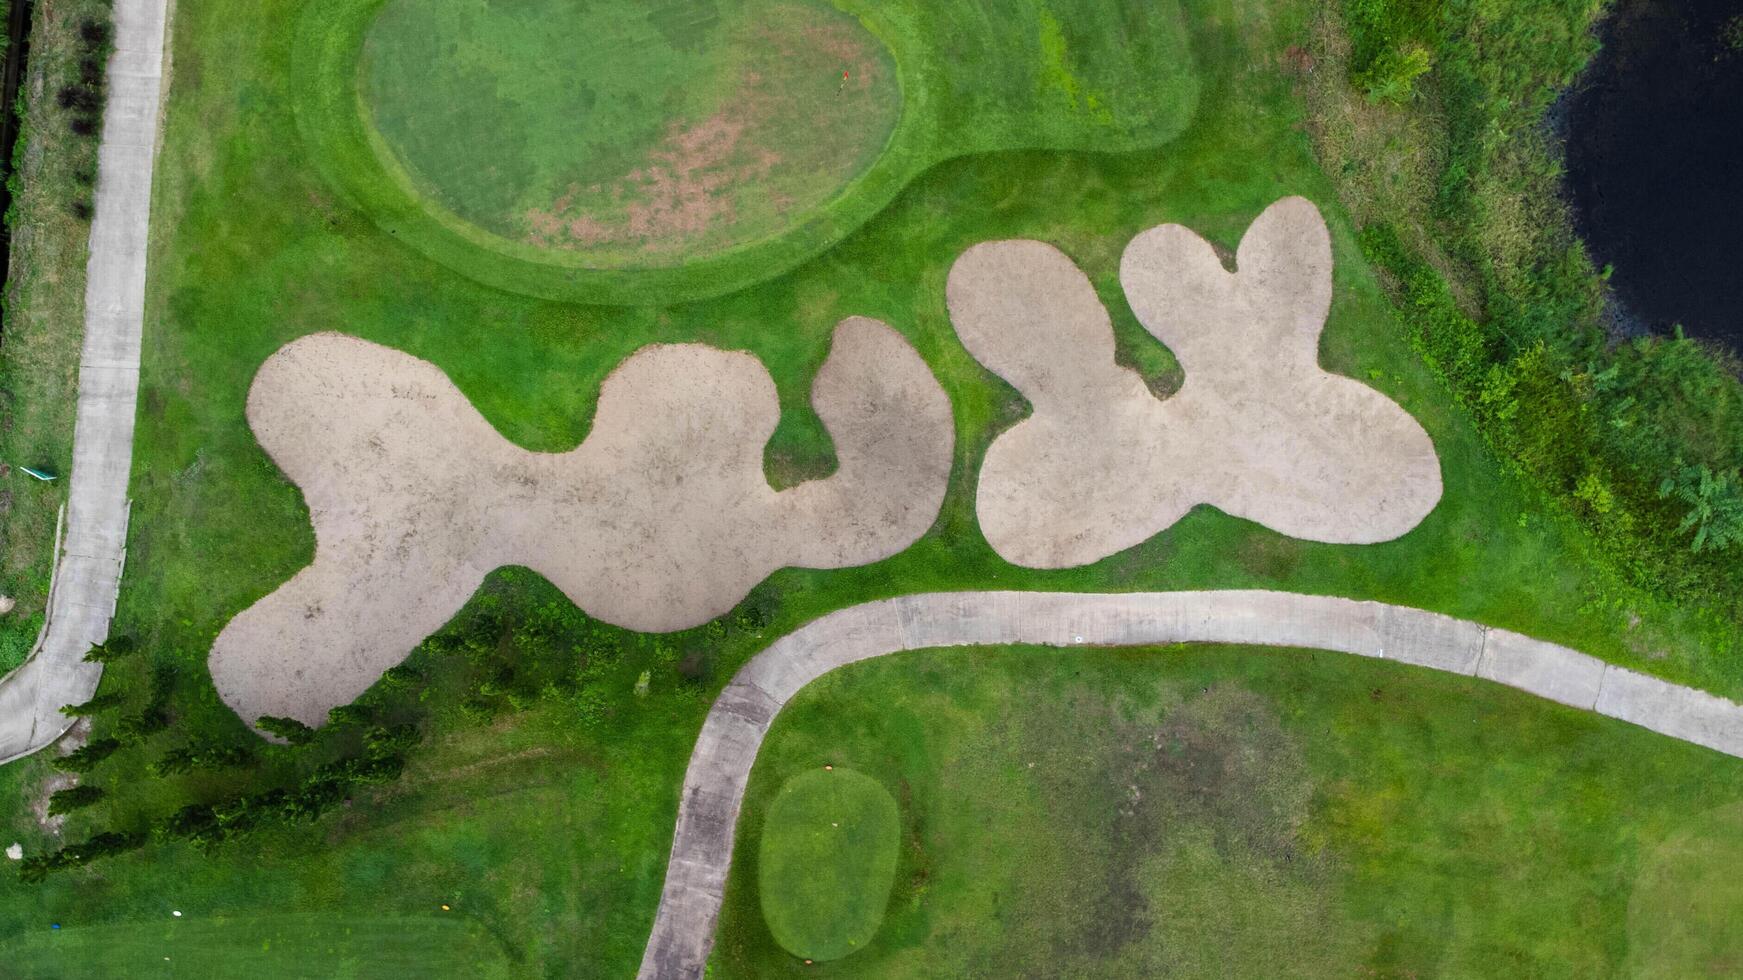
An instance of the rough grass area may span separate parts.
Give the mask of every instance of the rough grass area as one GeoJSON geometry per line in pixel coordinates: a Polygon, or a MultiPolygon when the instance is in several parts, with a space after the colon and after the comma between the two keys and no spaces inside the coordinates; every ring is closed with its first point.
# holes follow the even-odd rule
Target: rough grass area
{"type": "Polygon", "coordinates": [[[902,101],[893,63],[879,41],[852,18],[821,2],[724,3],[547,0],[508,8],[493,3],[390,0],[376,16],[363,48],[362,93],[377,131],[418,190],[462,218],[498,235],[543,247],[584,252],[590,259],[647,264],[697,257],[775,234],[824,203],[872,162],[894,127],[902,101]]]}
{"type": "Polygon", "coordinates": [[[175,918],[168,899],[153,908],[160,921],[34,931],[0,945],[7,976],[21,980],[69,980],[97,976],[140,978],[244,976],[266,980],[318,977],[341,977],[365,980],[451,975],[463,963],[465,976],[488,980],[512,976],[501,948],[474,920],[436,910],[428,917],[387,917],[289,914],[239,919],[175,918]]]}
{"type": "Polygon", "coordinates": [[[560,300],[657,304],[716,295],[776,275],[839,241],[871,218],[927,167],[962,154],[1028,147],[1117,151],[1161,144],[1181,131],[1197,106],[1200,81],[1177,0],[1074,0],[842,2],[671,0],[657,4],[440,4],[407,0],[312,0],[296,19],[293,99],[311,162],[390,234],[468,276],[504,289],[560,300]],[[503,64],[501,49],[525,54],[526,63],[503,64]],[[373,106],[374,128],[360,114],[359,102],[373,106]],[[575,74],[594,49],[596,63],[575,74]]]}
{"type": "Polygon", "coordinates": [[[21,80],[20,98],[25,110],[16,153],[13,202],[8,219],[11,237],[10,268],[0,328],[0,593],[18,601],[12,613],[0,615],[0,675],[19,665],[28,654],[42,626],[50,580],[55,523],[70,473],[83,319],[88,223],[73,212],[74,202],[89,202],[95,171],[94,141],[68,131],[69,111],[56,106],[56,91],[78,76],[79,24],[86,18],[106,18],[108,5],[100,0],[46,0],[35,6],[27,75],[21,80]],[[22,465],[60,475],[59,483],[42,483],[21,472],[22,465]]]}
{"type": "Polygon", "coordinates": [[[828,765],[790,777],[769,806],[761,831],[757,863],[762,912],[772,934],[784,949],[798,957],[819,961],[839,959],[863,948],[876,932],[883,916],[897,862],[900,830],[896,802],[881,784],[859,772],[828,765]]]}
{"type": "Polygon", "coordinates": [[[1743,955],[1743,892],[1723,885],[1743,803],[1743,762],[1481,682],[1334,654],[1231,647],[1178,647],[1146,650],[955,650],[896,655],[832,673],[805,690],[776,720],[753,772],[711,976],[727,977],[834,976],[1031,976],[1312,977],[1706,975],[1743,955]],[[758,911],[757,837],[785,779],[831,761],[898,788],[903,847],[885,924],[865,951],[810,969],[777,944],[758,911]]]}
{"type": "MultiPolygon", "coordinates": [[[[486,726],[446,726],[420,746],[404,777],[391,785],[360,790],[317,825],[303,823],[257,833],[245,842],[207,853],[187,844],[161,844],[32,886],[19,882],[9,862],[0,871],[0,944],[27,941],[34,950],[55,921],[66,930],[139,927],[153,943],[175,908],[184,911],[183,923],[318,914],[324,918],[281,927],[299,934],[296,944],[249,961],[260,976],[351,976],[339,970],[302,970],[299,951],[318,943],[340,946],[347,926],[365,930],[372,922],[452,916],[491,936],[488,944],[455,930],[446,951],[435,951],[423,969],[394,973],[402,948],[385,944],[376,958],[361,948],[353,966],[365,976],[473,976],[467,953],[498,949],[512,977],[619,978],[633,975],[648,934],[664,873],[682,771],[706,705],[699,698],[677,698],[668,684],[644,701],[629,694],[634,674],[615,687],[611,726],[580,726],[574,707],[546,704],[486,726]]],[[[55,845],[26,804],[39,799],[52,770],[44,756],[0,768],[0,845],[21,841],[29,855],[55,845]]],[[[124,806],[149,811],[178,788],[133,766],[137,791],[124,806]]],[[[69,819],[59,840],[78,840],[111,817],[83,810],[69,819]]],[[[119,792],[120,780],[102,771],[84,780],[119,792]]],[[[177,976],[248,976],[249,971],[187,971],[177,976]]],[[[221,784],[229,773],[197,775],[207,785],[221,784]]],[[[484,967],[500,957],[479,956],[484,967]]]]}

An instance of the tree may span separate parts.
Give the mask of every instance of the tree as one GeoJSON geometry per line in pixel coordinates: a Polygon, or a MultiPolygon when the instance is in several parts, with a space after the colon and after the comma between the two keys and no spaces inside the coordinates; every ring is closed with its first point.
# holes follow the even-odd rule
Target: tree
{"type": "Polygon", "coordinates": [[[163,820],[156,828],[160,836],[167,839],[185,839],[203,847],[209,847],[223,841],[225,834],[214,807],[207,804],[189,804],[163,820]]]}
{"type": "Polygon", "coordinates": [[[246,764],[253,760],[253,752],[242,746],[185,745],[168,751],[151,765],[152,771],[160,777],[184,774],[194,770],[211,770],[246,764]]]}
{"type": "Polygon", "coordinates": [[[85,865],[98,858],[137,849],[146,842],[147,835],[139,832],[116,832],[112,831],[97,834],[83,842],[62,848],[68,863],[75,865],[85,865]]]}
{"type": "Polygon", "coordinates": [[[66,855],[64,850],[27,857],[20,863],[19,874],[21,881],[28,884],[39,884],[45,880],[49,874],[70,865],[71,861],[66,855]]]}
{"type": "Polygon", "coordinates": [[[117,690],[108,693],[95,696],[83,703],[74,705],[63,705],[60,709],[61,713],[70,717],[83,717],[95,715],[105,710],[120,705],[124,699],[123,694],[117,690]]]}
{"type": "Polygon", "coordinates": [[[87,662],[94,662],[107,664],[135,653],[136,649],[131,638],[124,636],[110,638],[92,646],[83,659],[87,662]]]}
{"type": "Polygon", "coordinates": [[[104,789],[91,785],[79,785],[51,794],[47,811],[50,816],[64,815],[92,805],[100,800],[106,795],[104,789]]]}
{"type": "Polygon", "coordinates": [[[55,761],[55,765],[64,770],[79,773],[88,772],[121,747],[121,743],[115,738],[103,738],[93,740],[81,748],[55,761]]]}
{"type": "Polygon", "coordinates": [[[194,769],[194,752],[184,745],[170,750],[150,765],[152,772],[159,777],[165,777],[184,774],[194,769]]]}
{"type": "Polygon", "coordinates": [[[283,739],[291,745],[305,745],[315,737],[315,729],[293,718],[278,716],[262,716],[255,722],[259,729],[269,734],[283,739]]]}

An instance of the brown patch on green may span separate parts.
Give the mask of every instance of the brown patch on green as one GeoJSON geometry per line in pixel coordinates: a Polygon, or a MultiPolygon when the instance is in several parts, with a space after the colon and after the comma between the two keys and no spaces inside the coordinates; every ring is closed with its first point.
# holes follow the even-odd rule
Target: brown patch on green
{"type": "Polygon", "coordinates": [[[1274,532],[1258,530],[1247,535],[1235,552],[1236,563],[1246,572],[1257,577],[1275,580],[1288,579],[1300,565],[1302,544],[1298,539],[1288,538],[1274,532]]]}
{"type": "Polygon", "coordinates": [[[528,242],[543,248],[570,250],[605,248],[661,256],[729,246],[753,239],[798,208],[819,205],[857,172],[879,148],[856,136],[865,120],[880,115],[888,81],[873,38],[846,22],[819,23],[810,7],[784,8],[750,28],[741,48],[758,53],[753,65],[739,68],[729,94],[712,114],[695,121],[673,121],[639,164],[618,177],[584,186],[572,182],[549,207],[530,209],[522,216],[528,242]],[[839,78],[835,99],[820,106],[817,93],[824,90],[823,77],[839,78]]]}

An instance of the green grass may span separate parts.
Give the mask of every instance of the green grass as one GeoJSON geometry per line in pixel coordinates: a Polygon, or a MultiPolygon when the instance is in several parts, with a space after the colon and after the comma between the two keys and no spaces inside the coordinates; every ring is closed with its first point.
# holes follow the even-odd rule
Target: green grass
{"type": "Polygon", "coordinates": [[[1306,977],[1716,975],[1733,971],[1743,952],[1743,891],[1727,883],[1736,876],[1743,762],[1480,681],[1335,654],[1231,647],[1180,647],[1145,650],[976,649],[899,654],[834,672],[805,689],[776,720],[752,772],[711,977],[1055,976],[1306,977]],[[756,856],[787,780],[831,761],[898,789],[903,847],[883,926],[865,949],[839,961],[806,968],[777,942],[757,909],[766,902],[756,856]]]}
{"type": "MultiPolygon", "coordinates": [[[[419,748],[406,775],[392,785],[361,790],[321,822],[268,830],[208,855],[186,844],[161,844],[29,887],[11,873],[0,874],[0,944],[44,932],[59,921],[63,932],[110,927],[161,928],[171,908],[195,922],[319,914],[334,924],[416,919],[449,914],[488,934],[515,977],[618,978],[633,975],[647,937],[662,882],[683,768],[706,706],[700,699],[677,697],[669,685],[645,701],[631,698],[627,680],[616,695],[623,708],[607,727],[578,725],[572,709],[547,703],[490,725],[441,730],[419,748]]],[[[0,767],[0,795],[12,802],[36,795],[49,769],[46,758],[0,767]]],[[[9,804],[0,816],[0,847],[17,839],[33,854],[51,843],[25,808],[9,804]]],[[[128,805],[149,806],[173,788],[129,766],[138,790],[128,805]]],[[[306,940],[339,942],[343,932],[309,919],[306,940]]],[[[81,814],[64,832],[75,840],[105,816],[81,814]]],[[[88,780],[116,791],[126,779],[101,769],[88,780]]],[[[463,958],[422,976],[469,975],[463,958]]],[[[289,953],[263,966],[296,975],[297,962],[289,953]]],[[[384,949],[381,967],[395,964],[384,949]]]]}
{"type": "MultiPolygon", "coordinates": [[[[530,168],[524,179],[503,173],[507,184],[550,182],[567,155],[556,136],[496,135],[524,152],[498,153],[499,143],[458,128],[461,108],[490,97],[476,71],[440,83],[460,88],[418,142],[410,164],[425,167],[425,185],[445,207],[431,210],[385,144],[414,142],[402,122],[412,94],[387,81],[419,76],[388,56],[417,57],[391,39],[453,37],[475,7],[445,5],[431,37],[423,25],[393,26],[423,9],[406,0],[384,8],[388,20],[372,30],[384,0],[310,0],[293,26],[299,56],[283,67],[311,162],[389,234],[451,268],[503,290],[566,301],[662,304],[713,296],[775,276],[840,241],[886,206],[925,168],[964,154],[1028,147],[1111,150],[1160,145],[1181,131],[1197,106],[1199,87],[1183,15],[1174,1],[1126,0],[1111,4],[1077,0],[844,2],[828,17],[855,19],[887,49],[901,93],[900,116],[876,160],[825,200],[820,189],[839,186],[852,167],[834,167],[835,176],[806,192],[814,207],[746,227],[769,234],[704,254],[646,254],[590,248],[561,250],[495,233],[446,209],[467,205],[451,191],[457,184],[486,205],[508,199],[482,190],[492,177],[467,168],[461,149],[429,143],[478,141],[475,152],[530,168]],[[378,139],[360,111],[360,103],[373,103],[387,140],[378,139]],[[358,62],[364,62],[365,99],[358,94],[358,62]]],[[[643,38],[631,54],[620,50],[587,73],[598,91],[646,84],[732,60],[733,19],[769,9],[764,3],[666,3],[648,10],[648,24],[622,17],[614,26],[643,38]],[[674,28],[705,20],[713,9],[723,22],[706,44],[674,28]]],[[[646,142],[649,119],[702,112],[711,99],[694,96],[653,113],[619,113],[599,124],[632,154],[646,142]]],[[[521,99],[506,118],[532,123],[547,111],[561,114],[564,95],[548,90],[540,100],[521,99]]],[[[794,146],[856,120],[841,119],[826,125],[807,120],[781,141],[794,146]]],[[[778,70],[810,73],[828,65],[836,84],[841,66],[811,54],[778,70]]],[[[511,35],[506,50],[530,51],[533,35],[510,25],[488,29],[511,35]]],[[[800,107],[830,98],[807,85],[800,107]]],[[[773,8],[769,22],[795,20],[797,12],[773,8]]],[[[885,124],[875,116],[858,122],[877,132],[885,124]]],[[[491,90],[514,103],[516,86],[491,90]]],[[[565,97],[586,101],[578,88],[565,97]]],[[[748,186],[739,199],[756,199],[748,186]]]]}
{"type": "Polygon", "coordinates": [[[153,977],[243,976],[265,979],[318,977],[389,978],[450,975],[462,963],[468,977],[501,978],[512,976],[501,950],[480,927],[459,917],[387,917],[287,914],[254,918],[205,920],[177,919],[160,907],[160,921],[51,930],[44,928],[0,945],[0,956],[8,976],[23,980],[58,980],[98,976],[153,977]]]}
{"type": "Polygon", "coordinates": [[[383,143],[385,169],[408,176],[413,193],[496,236],[569,252],[589,265],[673,264],[774,235],[802,220],[865,169],[883,148],[900,112],[901,94],[887,50],[855,20],[822,2],[670,2],[547,0],[505,8],[498,3],[389,0],[368,29],[362,52],[361,89],[370,120],[383,143]]]}
{"type": "Polygon", "coordinates": [[[757,865],[763,916],[777,942],[792,955],[816,961],[836,960],[864,947],[877,931],[891,887],[900,844],[897,805],[887,790],[874,779],[848,769],[833,766],[801,772],[789,778],[770,804],[761,831],[757,865]]]}
{"type": "Polygon", "coordinates": [[[42,625],[50,583],[57,513],[65,500],[74,430],[89,226],[69,209],[74,201],[90,197],[90,188],[75,176],[80,169],[95,173],[95,141],[75,136],[67,128],[69,112],[56,106],[53,93],[77,75],[78,25],[83,18],[108,16],[102,0],[75,0],[34,8],[28,70],[20,85],[25,108],[16,154],[15,190],[11,210],[11,264],[4,297],[4,323],[0,330],[0,463],[11,468],[0,480],[0,593],[18,601],[13,613],[0,616],[0,675],[19,665],[31,651],[42,625]],[[58,483],[42,483],[20,471],[22,465],[60,475],[58,483]]]}
{"type": "MultiPolygon", "coordinates": [[[[1505,473],[1405,342],[1301,129],[1302,107],[1279,65],[1310,13],[1290,0],[1188,0],[1183,10],[1137,2],[882,4],[863,19],[896,58],[907,106],[890,150],[813,224],[703,262],[650,272],[558,273],[453,236],[384,175],[361,127],[354,73],[337,85],[322,72],[356,63],[372,7],[335,0],[180,0],[156,196],[129,557],[117,628],[138,637],[148,662],[179,668],[170,730],[119,752],[90,776],[112,798],[69,822],[67,840],[107,827],[146,827],[182,805],[276,785],[297,770],[293,753],[263,749],[258,766],[156,779],[147,764],[187,740],[258,744],[214,693],[203,664],[219,628],[310,561],[314,542],[300,496],[258,447],[242,413],[256,368],[284,342],[317,330],[340,329],[435,362],[507,437],[530,449],[565,450],[585,436],[601,379],[645,343],[695,341],[754,352],[774,374],[785,413],[767,454],[777,476],[826,470],[833,456],[807,396],[836,320],[855,313],[885,318],[916,346],[950,394],[957,425],[957,459],[939,523],[907,552],[865,569],[778,572],[748,602],[767,612],[666,637],[638,637],[591,624],[524,570],[496,574],[463,616],[490,619],[475,645],[414,655],[434,680],[419,692],[382,695],[427,732],[401,782],[367,789],[316,825],[266,830],[209,854],[163,843],[30,888],[0,875],[0,938],[36,931],[47,917],[77,929],[148,920],[168,893],[196,917],[257,917],[290,910],[371,918],[426,915],[443,900],[496,936],[518,973],[624,977],[635,970],[657,898],[684,764],[709,699],[745,659],[776,636],[833,608],[890,595],[955,587],[1093,590],[1262,587],[1366,597],[1426,607],[1567,643],[1624,664],[1733,695],[1743,692],[1743,665],[1710,635],[1618,588],[1591,562],[1591,542],[1505,473]],[[1429,430],[1442,459],[1447,496],[1421,527],[1398,541],[1362,548],[1294,541],[1203,507],[1142,546],[1085,568],[1042,573],[1002,563],[981,538],[972,515],[975,470],[991,437],[1026,411],[1016,394],[970,359],[948,327],[942,287],[951,260],[980,240],[1024,236],[1055,242],[1085,268],[1114,318],[1120,353],[1161,389],[1178,383],[1178,365],[1133,319],[1116,286],[1119,250],[1141,228],[1180,220],[1226,247],[1277,196],[1301,193],[1323,204],[1333,233],[1337,291],[1321,352],[1325,364],[1394,396],[1429,430]],[[1032,146],[940,159],[926,156],[957,128],[956,150],[1032,146]],[[939,129],[904,153],[903,128],[923,118],[939,129]],[[584,290],[592,306],[536,298],[584,290]],[[1154,17],[1191,33],[1181,48],[1154,17]],[[652,693],[631,693],[646,670],[652,693]]],[[[1411,728],[1412,711],[1453,723],[1481,699],[1444,680],[1399,711],[1404,742],[1343,735],[1287,773],[1283,788],[1326,784],[1325,772],[1388,765],[1346,800],[1346,851],[1369,877],[1355,911],[1404,962],[1455,946],[1452,889],[1458,842],[1495,821],[1523,851],[1545,846],[1518,829],[1569,771],[1649,815],[1632,831],[1613,821],[1615,862],[1632,861],[1633,834],[1656,837],[1682,812],[1723,803],[1729,762],[1624,728],[1593,743],[1623,747],[1621,777],[1562,749],[1590,720],[1551,708],[1492,707],[1516,742],[1456,728],[1411,728]],[[1422,794],[1440,802],[1410,838],[1384,836],[1422,794]],[[1428,774],[1470,793],[1470,825],[1428,774]],[[1388,879],[1416,918],[1385,919],[1388,879]]],[[[1379,667],[1336,657],[1311,677],[1263,682],[1301,738],[1373,718],[1366,682],[1379,667]],[[1347,700],[1313,701],[1305,691],[1329,686],[1347,700]]],[[[1010,922],[1004,891],[920,883],[906,863],[876,941],[921,943],[911,908],[920,887],[961,922],[966,949],[1010,922]]],[[[1573,940],[1533,921],[1538,910],[1618,910],[1567,878],[1534,906],[1513,890],[1472,942],[1505,946],[1499,916],[1557,950],[1573,940]]],[[[999,798],[973,805],[947,849],[998,851],[1004,825],[1035,831],[1032,847],[1101,828],[992,821],[999,798]]],[[[911,754],[915,774],[973,750],[998,699],[932,719],[947,750],[911,754]]],[[[1215,879],[1203,848],[1157,858],[1173,880],[1206,896],[1259,894],[1270,878],[1215,879]]],[[[1321,935],[1315,879],[1306,879],[1251,937],[1321,935]]],[[[1613,886],[1626,878],[1584,834],[1580,810],[1563,831],[1547,810],[1530,831],[1579,837],[1569,865],[1613,886]]],[[[922,784],[905,792],[886,759],[844,760],[894,789],[906,821],[919,791],[933,814],[957,804],[922,784]]],[[[729,920],[730,967],[786,963],[742,917],[729,920]]],[[[0,768],[0,786],[12,800],[39,790],[45,761],[0,768]]],[[[1022,699],[1047,718],[1107,700],[1095,693],[1022,699]]],[[[111,672],[105,690],[127,690],[135,711],[150,672],[137,663],[111,672]]],[[[35,854],[54,840],[18,810],[7,828],[35,854]]],[[[1035,792],[1016,801],[1039,821],[1055,799],[1035,792]]],[[[761,919],[754,894],[727,911],[761,919]]],[[[1038,862],[1090,861],[1014,849],[1038,862]]]]}
{"type": "Polygon", "coordinates": [[[1636,977],[1665,978],[1736,975],[1743,970],[1743,883],[1736,870],[1743,866],[1743,803],[1709,810],[1692,819],[1646,854],[1635,891],[1628,905],[1629,974],[1636,977]]]}

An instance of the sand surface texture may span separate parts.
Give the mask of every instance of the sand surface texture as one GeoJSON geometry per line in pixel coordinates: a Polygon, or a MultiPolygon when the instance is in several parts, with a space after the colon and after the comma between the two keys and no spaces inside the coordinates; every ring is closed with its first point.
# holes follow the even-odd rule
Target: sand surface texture
{"type": "Polygon", "coordinates": [[[209,664],[219,694],[250,724],[267,714],[320,725],[331,708],[351,701],[459,610],[491,569],[520,563],[548,577],[584,610],[601,619],[644,632],[694,627],[729,610],[759,581],[782,566],[829,568],[871,563],[903,550],[933,524],[943,499],[953,458],[953,424],[947,396],[918,355],[894,330],[874,320],[852,317],[838,325],[830,354],[813,382],[812,403],[836,444],[836,473],[777,493],[765,480],[762,453],[779,417],[776,389],[765,368],[752,355],[696,345],[650,345],[625,360],[604,382],[589,437],[570,453],[527,453],[500,436],[437,367],[409,355],[344,335],[321,333],[287,344],[264,364],[250,389],[247,418],[263,446],[304,495],[316,534],[315,562],[229,623],[215,642],[209,664]]]}
{"type": "Polygon", "coordinates": [[[1086,276],[1057,248],[1031,240],[996,241],[973,246],[958,259],[948,276],[947,297],[952,324],[971,355],[1020,390],[1034,413],[993,441],[979,476],[977,510],[983,532],[998,554],[1023,567],[1058,568],[1088,564],[1149,539],[1202,502],[1294,537],[1338,543],[1374,543],[1398,537],[1417,525],[1438,503],[1442,490],[1438,459],[1425,430],[1396,403],[1355,380],[1326,372],[1318,365],[1318,344],[1331,299],[1332,256],[1327,228],[1313,203],[1294,196],[1277,201],[1255,220],[1238,246],[1235,273],[1226,270],[1210,244],[1181,225],[1162,225],[1139,234],[1122,254],[1121,285],[1138,320],[1173,351],[1185,372],[1181,390],[1166,400],[1155,399],[1137,372],[1116,363],[1112,324],[1086,276]]]}

